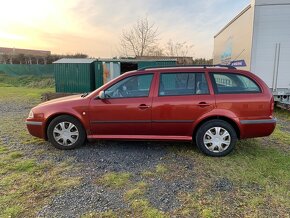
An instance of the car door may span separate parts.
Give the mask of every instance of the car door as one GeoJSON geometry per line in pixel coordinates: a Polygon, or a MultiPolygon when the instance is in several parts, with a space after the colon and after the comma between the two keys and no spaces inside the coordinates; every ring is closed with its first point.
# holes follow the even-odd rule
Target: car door
{"type": "Polygon", "coordinates": [[[205,72],[184,72],[166,73],[159,73],[157,84],[159,84],[159,89],[156,89],[153,101],[152,110],[152,130],[153,134],[161,135],[180,136],[191,136],[194,122],[201,116],[214,108],[215,100],[214,95],[210,93],[206,77],[205,72]]]}
{"type": "Polygon", "coordinates": [[[154,74],[142,74],[129,76],[117,82],[105,90],[105,99],[95,99],[91,101],[90,108],[90,116],[91,134],[94,135],[136,135],[148,135],[151,131],[151,121],[152,99],[153,92],[152,91],[154,74]]]}

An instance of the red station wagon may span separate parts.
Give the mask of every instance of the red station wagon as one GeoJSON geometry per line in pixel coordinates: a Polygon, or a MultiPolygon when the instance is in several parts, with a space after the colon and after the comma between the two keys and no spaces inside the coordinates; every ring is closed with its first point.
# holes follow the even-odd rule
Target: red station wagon
{"type": "Polygon", "coordinates": [[[48,140],[56,147],[60,149],[71,149],[83,145],[86,139],[149,140],[161,140],[194,141],[200,150],[207,155],[214,156],[225,156],[232,151],[238,139],[268,136],[273,132],[277,121],[273,116],[274,102],[272,94],[266,84],[254,74],[228,66],[190,66],[142,69],[125,73],[89,94],[77,95],[52,100],[38,105],[31,110],[26,122],[30,134],[48,140]]]}

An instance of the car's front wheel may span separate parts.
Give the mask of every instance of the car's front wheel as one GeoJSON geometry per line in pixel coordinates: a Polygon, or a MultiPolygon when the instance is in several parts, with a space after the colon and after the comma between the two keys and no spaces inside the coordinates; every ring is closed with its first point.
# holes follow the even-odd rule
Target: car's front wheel
{"type": "Polygon", "coordinates": [[[48,139],[56,148],[66,150],[73,149],[84,144],[86,138],[86,134],[84,129],[80,121],[73,117],[66,115],[61,115],[52,120],[49,125],[47,129],[47,133],[48,139]]]}
{"type": "Polygon", "coordinates": [[[216,120],[212,120],[208,121],[201,125],[197,131],[196,136],[196,143],[199,149],[205,154],[211,156],[217,157],[224,156],[230,153],[234,148],[237,141],[237,135],[235,130],[232,126],[232,125],[225,121],[214,119],[216,120]]]}

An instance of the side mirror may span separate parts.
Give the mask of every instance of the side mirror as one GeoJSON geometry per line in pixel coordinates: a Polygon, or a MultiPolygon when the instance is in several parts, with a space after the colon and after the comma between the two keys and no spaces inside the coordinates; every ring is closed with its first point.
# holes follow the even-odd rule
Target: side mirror
{"type": "Polygon", "coordinates": [[[97,97],[99,99],[105,99],[106,98],[105,95],[105,91],[100,91],[97,97]]]}

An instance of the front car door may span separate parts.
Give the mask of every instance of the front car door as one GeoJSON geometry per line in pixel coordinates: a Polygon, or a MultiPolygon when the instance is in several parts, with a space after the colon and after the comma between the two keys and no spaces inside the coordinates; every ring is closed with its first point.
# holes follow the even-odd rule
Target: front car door
{"type": "Polygon", "coordinates": [[[193,124],[200,116],[212,110],[215,105],[215,99],[213,93],[210,94],[207,78],[205,72],[163,72],[165,73],[160,72],[157,82],[159,85],[159,89],[156,89],[153,101],[152,110],[152,128],[153,134],[176,136],[192,136],[193,124]]]}
{"type": "Polygon", "coordinates": [[[108,138],[122,138],[122,137],[126,138],[126,135],[149,135],[151,131],[151,118],[153,87],[154,73],[150,73],[148,74],[139,74],[126,77],[117,82],[105,90],[104,89],[106,99],[92,99],[90,106],[90,114],[91,134],[98,136],[107,135],[112,137],[108,138]]]}

